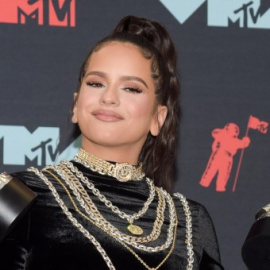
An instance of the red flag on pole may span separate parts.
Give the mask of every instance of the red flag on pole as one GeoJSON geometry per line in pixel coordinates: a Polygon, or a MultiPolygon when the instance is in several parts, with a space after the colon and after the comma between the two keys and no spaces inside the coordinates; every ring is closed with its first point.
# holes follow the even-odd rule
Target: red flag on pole
{"type": "MultiPolygon", "coordinates": [[[[267,133],[268,129],[268,122],[262,121],[255,117],[251,115],[250,116],[248,122],[246,133],[245,137],[246,136],[248,136],[248,132],[250,128],[251,129],[257,130],[262,133],[265,134],[267,133]]],[[[242,162],[244,152],[244,148],[242,148],[242,149],[238,165],[236,175],[234,182],[233,188],[233,192],[235,191],[236,185],[238,178],[239,173],[241,164],[242,162]]]]}
{"type": "Polygon", "coordinates": [[[268,130],[268,124],[269,126],[268,122],[262,121],[255,117],[251,115],[250,115],[248,124],[248,128],[254,129],[257,130],[262,133],[266,134],[268,130]]]}

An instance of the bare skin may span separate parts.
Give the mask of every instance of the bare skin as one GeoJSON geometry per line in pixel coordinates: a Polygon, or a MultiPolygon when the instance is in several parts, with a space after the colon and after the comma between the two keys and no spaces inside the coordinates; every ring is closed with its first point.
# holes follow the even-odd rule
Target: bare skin
{"type": "Polygon", "coordinates": [[[91,56],[87,70],[80,89],[79,93],[74,95],[75,101],[72,121],[79,124],[82,134],[82,148],[94,155],[103,159],[120,163],[125,162],[132,164],[137,164],[139,155],[145,141],[149,132],[154,136],[157,136],[160,128],[164,122],[167,114],[167,106],[156,105],[155,88],[155,84],[151,76],[151,60],[144,58],[139,48],[130,43],[110,42],[103,45],[99,50],[94,52],[91,56]]]}

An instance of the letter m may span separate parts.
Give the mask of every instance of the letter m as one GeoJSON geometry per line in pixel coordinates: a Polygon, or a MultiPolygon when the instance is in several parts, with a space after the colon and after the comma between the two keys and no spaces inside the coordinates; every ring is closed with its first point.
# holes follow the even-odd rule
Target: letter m
{"type": "Polygon", "coordinates": [[[0,3],[0,23],[16,23],[14,24],[20,23],[24,24],[30,21],[33,22],[37,23],[40,25],[44,24],[43,23],[43,2],[42,0],[38,1],[20,0],[1,0],[0,3]]]}
{"type": "Polygon", "coordinates": [[[3,139],[3,165],[25,165],[27,157],[30,160],[37,160],[37,166],[45,165],[42,163],[42,159],[45,155],[46,159],[44,163],[49,164],[53,162],[50,157],[47,153],[48,152],[47,147],[49,146],[56,149],[59,138],[59,128],[45,127],[39,127],[32,133],[27,130],[24,126],[12,126],[2,125],[0,128],[0,139],[3,139]],[[40,146],[46,142],[50,142],[42,149],[40,146]]]}
{"type": "Polygon", "coordinates": [[[50,0],[49,3],[49,25],[54,26],[62,26],[66,27],[69,26],[74,27],[75,25],[75,0],[50,0]]]}

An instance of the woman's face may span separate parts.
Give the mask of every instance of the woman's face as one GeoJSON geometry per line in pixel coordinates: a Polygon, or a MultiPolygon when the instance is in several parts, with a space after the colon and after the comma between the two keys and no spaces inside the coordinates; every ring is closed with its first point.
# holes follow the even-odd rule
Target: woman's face
{"type": "Polygon", "coordinates": [[[133,161],[129,160],[121,160],[121,162],[137,162],[138,157],[144,143],[149,132],[154,136],[158,135],[159,131],[159,126],[162,126],[167,114],[167,108],[156,104],[155,89],[155,84],[151,76],[151,60],[144,58],[139,48],[130,43],[114,42],[103,44],[100,49],[93,52],[90,58],[85,77],[83,79],[79,93],[75,95],[75,99],[74,114],[72,119],[74,123],[78,123],[82,133],[82,147],[87,151],[106,159],[108,157],[102,157],[102,151],[110,149],[118,151],[118,155],[125,154],[126,158],[131,155],[133,161]]]}

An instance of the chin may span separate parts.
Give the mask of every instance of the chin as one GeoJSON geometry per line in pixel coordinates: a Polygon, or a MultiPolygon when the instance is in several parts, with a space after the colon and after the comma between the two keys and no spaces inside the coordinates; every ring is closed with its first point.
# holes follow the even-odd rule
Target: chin
{"type": "Polygon", "coordinates": [[[118,145],[120,143],[119,140],[119,136],[114,136],[110,135],[102,134],[102,136],[89,136],[85,138],[82,142],[83,146],[84,145],[92,144],[102,146],[106,146],[110,147],[118,145]]]}

